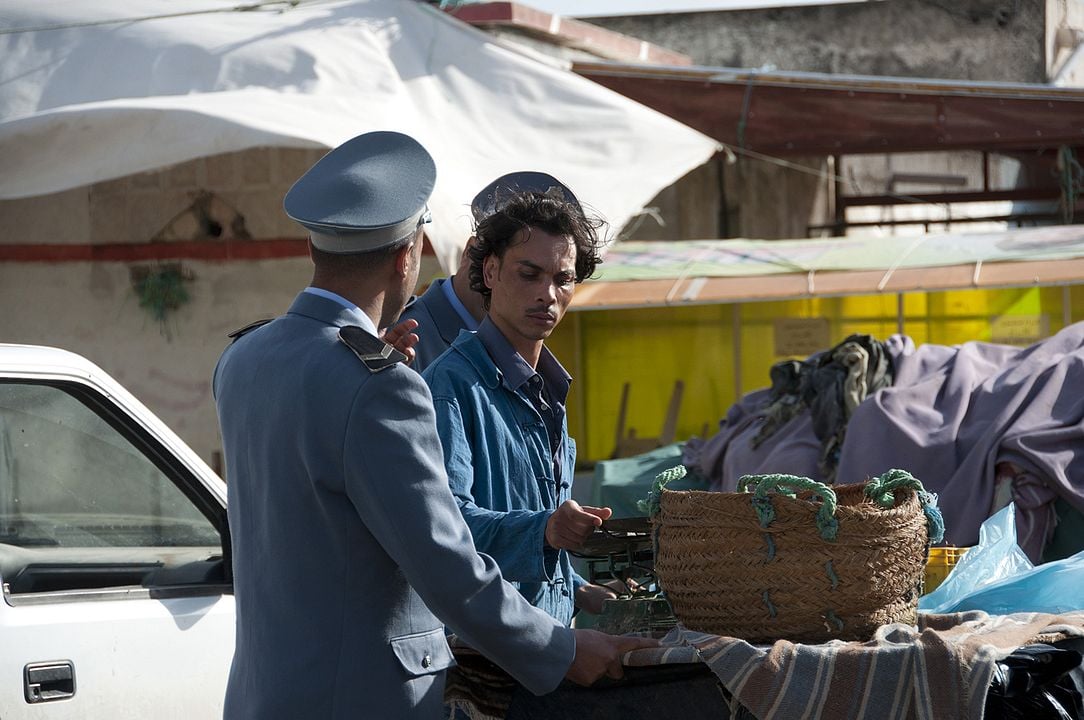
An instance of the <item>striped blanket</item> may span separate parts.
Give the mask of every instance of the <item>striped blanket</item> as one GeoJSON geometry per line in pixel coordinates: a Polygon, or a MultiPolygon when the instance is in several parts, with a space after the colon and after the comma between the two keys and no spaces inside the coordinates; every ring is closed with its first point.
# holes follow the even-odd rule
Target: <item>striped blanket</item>
{"type": "MultiPolygon", "coordinates": [[[[626,655],[623,663],[631,668],[704,662],[726,690],[719,699],[730,698],[730,717],[766,720],[981,720],[996,662],[1022,646],[1084,636],[1084,611],[1058,615],[1027,613],[993,616],[981,611],[950,614],[920,614],[918,627],[900,624],[882,626],[868,643],[834,641],[813,646],[780,641],[770,646],[755,646],[739,639],[697,633],[678,626],[660,640],[660,647],[634,651],[626,655]]],[[[514,697],[527,693],[493,663],[452,641],[460,665],[450,670],[445,699],[465,716],[477,720],[503,719],[514,697]]],[[[666,707],[643,707],[641,717],[666,717],[666,707]]],[[[717,709],[726,717],[725,706],[717,709]]]]}
{"type": "Polygon", "coordinates": [[[818,645],[802,645],[780,640],[771,646],[754,646],[742,640],[696,633],[678,626],[662,639],[660,648],[635,651],[627,656],[624,664],[632,666],[672,663],[705,662],[732,696],[732,713],[736,716],[739,705],[759,720],[838,719],[981,720],[996,661],[1022,646],[1038,642],[1052,642],[1069,637],[1084,637],[1084,611],[1060,615],[1025,613],[993,617],[981,611],[951,614],[921,614],[918,627],[899,624],[882,626],[871,641],[862,643],[834,641],[818,645]]]}

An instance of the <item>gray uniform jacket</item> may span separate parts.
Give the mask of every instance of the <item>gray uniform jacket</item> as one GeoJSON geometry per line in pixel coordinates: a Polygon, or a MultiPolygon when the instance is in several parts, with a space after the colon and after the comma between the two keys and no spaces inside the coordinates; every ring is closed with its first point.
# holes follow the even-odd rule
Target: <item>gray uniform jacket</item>
{"type": "Polygon", "coordinates": [[[530,605],[501,577],[494,560],[477,552],[447,484],[429,389],[415,371],[379,356],[385,344],[366,332],[363,339],[377,352],[361,356],[338,338],[340,327],[359,324],[359,313],[320,296],[301,292],[287,314],[239,338],[221,355],[213,382],[226,458],[237,614],[236,649],[227,689],[225,718],[437,718],[441,712],[444,672],[453,662],[442,623],[500,665],[535,694],[557,687],[575,655],[573,632],[530,605]]]}
{"type": "Polygon", "coordinates": [[[414,332],[419,336],[419,341],[414,348],[416,355],[411,365],[419,374],[447,349],[465,326],[462,319],[449,302],[443,291],[442,285],[451,279],[440,279],[433,282],[422,295],[414,298],[406,307],[400,316],[400,320],[413,319],[420,323],[414,332]]]}

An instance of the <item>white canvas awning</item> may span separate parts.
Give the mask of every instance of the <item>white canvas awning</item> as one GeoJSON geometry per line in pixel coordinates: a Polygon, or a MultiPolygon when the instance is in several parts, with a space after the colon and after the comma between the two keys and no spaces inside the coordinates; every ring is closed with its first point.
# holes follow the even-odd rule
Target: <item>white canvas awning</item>
{"type": "Polygon", "coordinates": [[[434,155],[439,173],[431,206],[435,222],[427,229],[444,267],[454,267],[470,228],[468,205],[475,192],[501,173],[525,169],[546,171],[560,178],[617,230],[663,188],[713,155],[717,144],[705,136],[552,63],[508,48],[426,4],[405,0],[265,2],[242,6],[220,0],[113,0],[108,2],[0,0],[0,57],[4,58],[0,96],[0,200],[44,195],[217,154],[264,146],[330,148],[362,132],[389,128],[413,135],[434,155]]]}

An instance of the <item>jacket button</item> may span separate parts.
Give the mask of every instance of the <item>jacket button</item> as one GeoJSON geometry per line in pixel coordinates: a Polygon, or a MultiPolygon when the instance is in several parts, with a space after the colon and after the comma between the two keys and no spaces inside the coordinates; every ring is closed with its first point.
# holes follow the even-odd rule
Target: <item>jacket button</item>
{"type": "Polygon", "coordinates": [[[430,655],[426,654],[422,660],[422,667],[428,669],[432,663],[432,659],[430,655]]]}

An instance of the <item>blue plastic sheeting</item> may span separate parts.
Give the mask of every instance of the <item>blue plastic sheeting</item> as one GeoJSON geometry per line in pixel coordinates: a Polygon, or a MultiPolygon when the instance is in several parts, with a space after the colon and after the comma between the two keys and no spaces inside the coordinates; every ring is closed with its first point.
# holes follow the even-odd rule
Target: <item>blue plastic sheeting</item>
{"type": "Polygon", "coordinates": [[[998,615],[1024,612],[1063,613],[1084,608],[1084,552],[1035,567],[1016,543],[1015,505],[1011,504],[983,522],[981,527],[979,544],[971,549],[963,556],[943,583],[935,591],[919,599],[919,610],[924,612],[945,613],[979,610],[998,615]]]}

